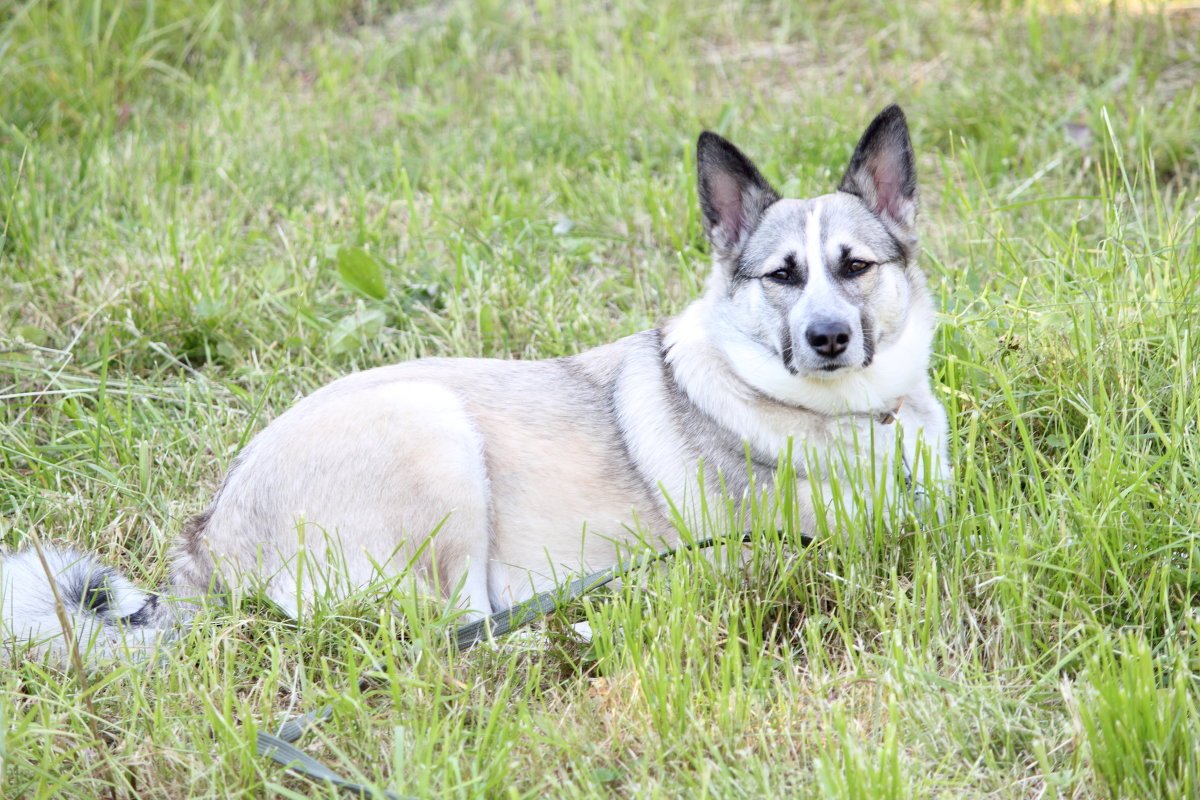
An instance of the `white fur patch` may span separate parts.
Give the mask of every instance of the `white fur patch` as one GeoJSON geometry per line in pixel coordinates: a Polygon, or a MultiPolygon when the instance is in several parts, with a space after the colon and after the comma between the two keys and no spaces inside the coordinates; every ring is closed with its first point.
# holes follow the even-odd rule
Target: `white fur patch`
{"type": "Polygon", "coordinates": [[[807,282],[805,288],[806,294],[815,291],[819,293],[829,286],[829,278],[825,269],[824,258],[821,248],[821,239],[820,216],[821,201],[818,197],[812,201],[812,207],[809,213],[805,231],[805,251],[807,263],[807,282]]]}
{"type": "Polygon", "coordinates": [[[735,330],[726,329],[727,338],[719,341],[731,367],[742,380],[769,397],[784,403],[826,414],[877,413],[894,407],[896,399],[907,394],[926,380],[932,337],[929,315],[912,313],[900,337],[889,346],[876,352],[871,364],[867,368],[842,370],[825,377],[795,375],[788,371],[777,356],[735,330]]]}

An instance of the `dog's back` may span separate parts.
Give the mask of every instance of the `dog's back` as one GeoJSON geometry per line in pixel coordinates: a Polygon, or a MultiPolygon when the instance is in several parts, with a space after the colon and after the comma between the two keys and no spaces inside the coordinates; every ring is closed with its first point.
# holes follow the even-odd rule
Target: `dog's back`
{"type": "MultiPolygon", "coordinates": [[[[465,576],[464,603],[483,612],[553,583],[552,569],[613,562],[615,542],[636,529],[635,509],[652,532],[666,533],[653,485],[645,483],[625,446],[614,396],[643,351],[653,351],[653,334],[640,334],[574,358],[541,361],[457,360],[427,359],[350,375],[312,394],[277,419],[244,449],[202,520],[182,538],[175,559],[176,591],[205,590],[214,577],[229,587],[248,575],[267,578],[270,597],[295,612],[297,577],[308,592],[357,585],[406,570],[432,594],[448,594],[465,576]],[[580,537],[585,522],[592,535],[580,537]]],[[[636,378],[646,406],[661,405],[663,375],[660,369],[648,383],[636,378]]]]}

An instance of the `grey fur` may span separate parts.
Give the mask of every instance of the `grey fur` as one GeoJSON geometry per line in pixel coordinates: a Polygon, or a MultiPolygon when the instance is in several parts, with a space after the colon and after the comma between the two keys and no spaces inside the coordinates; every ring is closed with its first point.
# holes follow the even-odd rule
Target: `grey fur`
{"type": "MultiPolygon", "coordinates": [[[[171,554],[171,596],[203,598],[214,590],[262,591],[295,615],[317,596],[342,594],[377,578],[404,575],[415,590],[446,598],[458,588],[457,601],[480,615],[523,599],[572,573],[612,565],[621,546],[676,544],[675,508],[694,526],[704,526],[702,508],[724,507],[719,486],[736,501],[747,500],[751,485],[770,490],[780,454],[793,449],[802,520],[811,530],[824,512],[809,489],[836,481],[857,492],[861,474],[887,474],[896,462],[914,463],[921,442],[936,461],[935,476],[946,482],[946,418],[926,375],[934,325],[933,305],[916,261],[916,187],[904,114],[892,106],[871,123],[852,159],[840,191],[807,200],[781,199],[746,156],[714,133],[700,136],[697,155],[700,202],[715,258],[705,295],[665,325],[564,359],[525,361],[427,359],[355,373],[314,392],[270,424],[240,454],[209,507],[183,531],[171,554]],[[894,412],[900,433],[885,423],[894,412]]],[[[20,606],[3,607],[9,630],[32,628],[20,606]]],[[[45,580],[22,572],[20,593],[46,594],[45,580]]],[[[150,627],[163,624],[164,616],[147,614],[150,627]]]]}

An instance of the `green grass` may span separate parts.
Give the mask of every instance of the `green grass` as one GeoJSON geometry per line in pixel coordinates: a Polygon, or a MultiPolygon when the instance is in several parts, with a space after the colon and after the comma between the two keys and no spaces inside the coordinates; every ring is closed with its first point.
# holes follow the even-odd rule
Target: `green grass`
{"type": "Polygon", "coordinates": [[[549,623],[550,643],[450,656],[438,650],[436,609],[380,617],[367,596],[319,612],[314,624],[294,625],[265,609],[211,610],[163,665],[110,667],[80,682],[30,659],[0,669],[0,792],[5,798],[334,796],[253,756],[253,728],[286,712],[335,703],[337,717],[301,742],[344,774],[418,797],[1200,798],[1200,572],[1200,313],[1200,16],[1189,4],[869,2],[401,2],[0,1],[0,540],[10,549],[38,541],[92,548],[148,586],[163,580],[165,548],[186,517],[202,508],[240,445],[299,396],[345,371],[423,355],[561,356],[657,324],[698,295],[709,264],[695,200],[693,141],[705,126],[732,137],[791,195],[830,190],[865,123],[890,100],[906,107],[919,155],[925,263],[944,314],[934,375],[951,415],[956,484],[944,523],[909,532],[882,527],[802,553],[783,535],[763,535],[749,561],[687,557],[549,623]],[[589,647],[565,637],[563,622],[586,615],[597,635],[589,647]],[[378,660],[391,678],[357,687],[357,675],[378,660]],[[355,262],[382,265],[382,287],[363,282],[355,262]]]}

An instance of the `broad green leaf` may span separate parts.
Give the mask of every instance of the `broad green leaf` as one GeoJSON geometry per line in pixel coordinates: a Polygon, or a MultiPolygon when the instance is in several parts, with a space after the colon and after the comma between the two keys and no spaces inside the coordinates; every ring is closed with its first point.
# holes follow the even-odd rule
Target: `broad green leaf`
{"type": "Polygon", "coordinates": [[[479,310],[479,326],[480,332],[484,338],[491,338],[495,330],[495,313],[493,308],[489,305],[484,304],[479,310]]]}
{"type": "Polygon", "coordinates": [[[339,275],[350,288],[367,297],[378,300],[383,299],[387,294],[382,266],[379,260],[365,250],[356,247],[342,246],[337,251],[337,264],[339,275]]]}
{"type": "Polygon", "coordinates": [[[355,350],[380,333],[386,321],[386,316],[384,310],[360,308],[339,320],[328,333],[326,339],[329,350],[336,354],[344,354],[355,350]]]}

